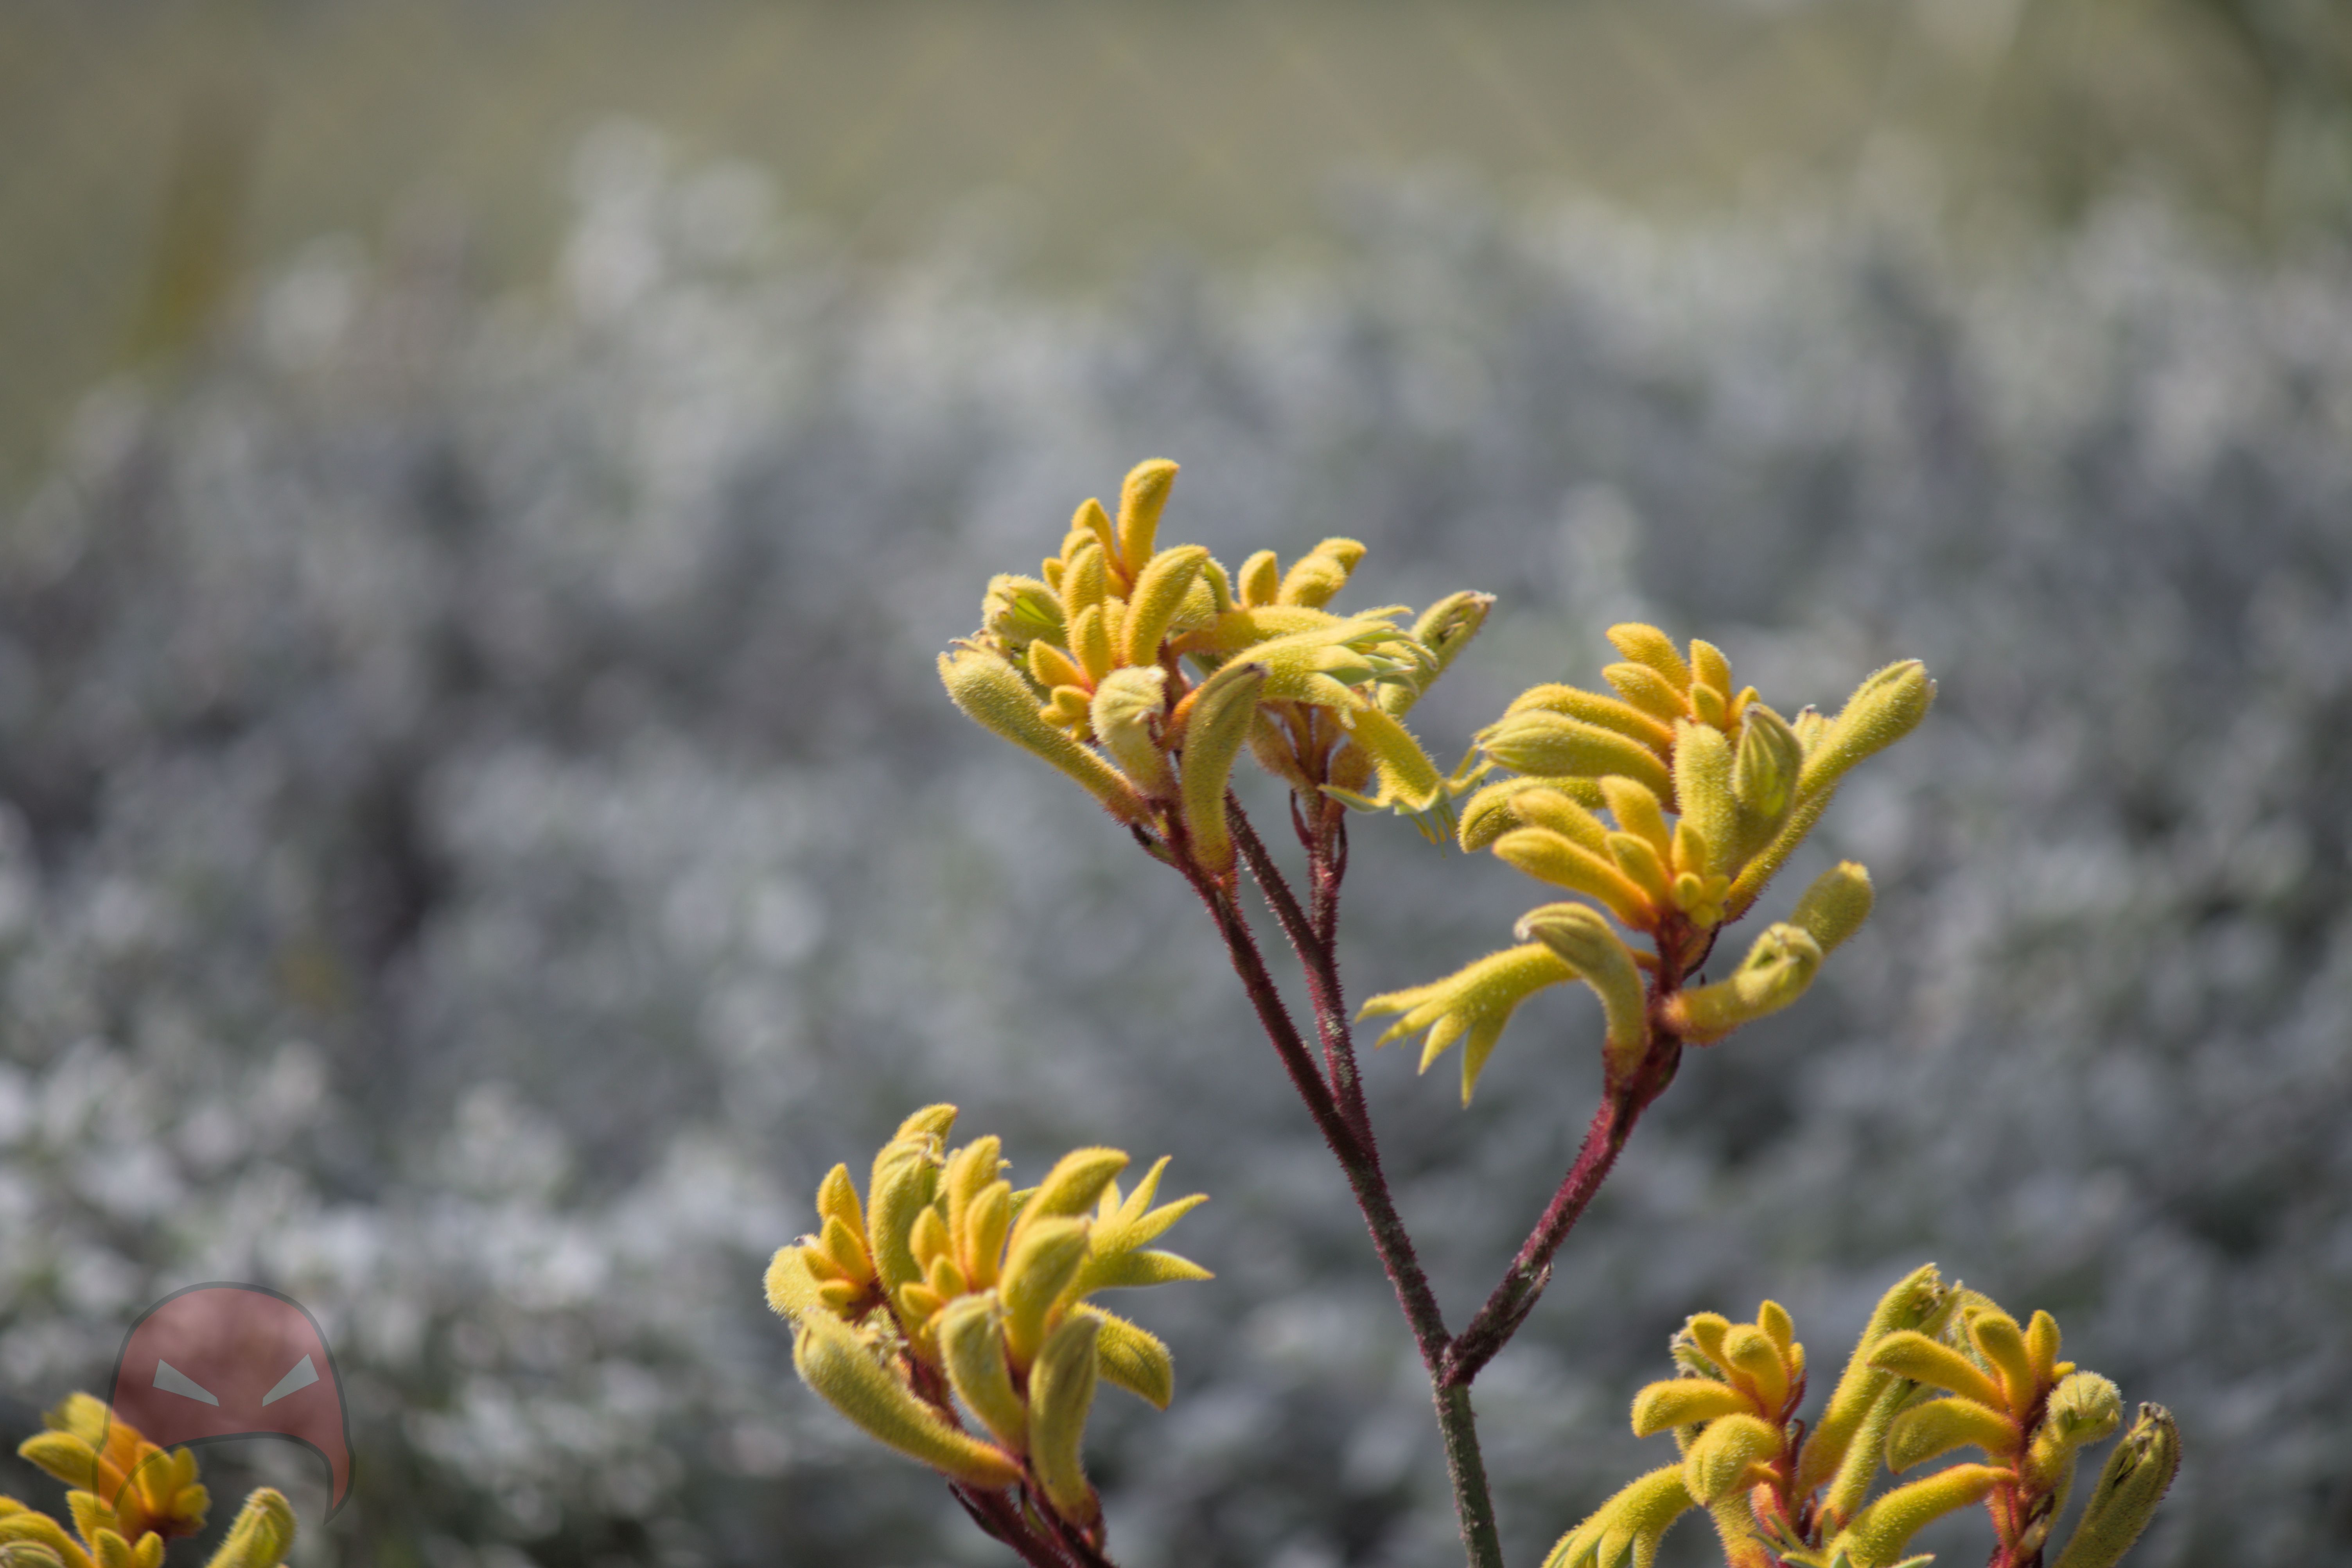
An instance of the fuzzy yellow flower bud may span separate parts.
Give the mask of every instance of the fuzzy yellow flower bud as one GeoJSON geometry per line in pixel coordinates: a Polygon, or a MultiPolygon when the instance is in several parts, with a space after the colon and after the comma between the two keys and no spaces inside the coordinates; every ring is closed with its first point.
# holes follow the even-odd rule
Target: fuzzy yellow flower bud
{"type": "Polygon", "coordinates": [[[951,1125],[953,1107],[930,1107],[908,1119],[898,1134],[877,1155],[868,1188],[870,1224],[867,1240],[877,1276],[884,1289],[894,1296],[903,1286],[921,1281],[925,1268],[914,1256],[911,1244],[914,1227],[937,1196],[946,1126],[939,1124],[941,1111],[951,1125]]]}
{"type": "Polygon", "coordinates": [[[1514,830],[1499,836],[1491,847],[1497,858],[1529,875],[1596,899],[1627,926],[1646,931],[1655,925],[1659,911],[1643,887],[1629,876],[1614,858],[1586,848],[1554,830],[1532,827],[1514,830]]]}
{"type": "Polygon", "coordinates": [[[1627,703],[1663,723],[1673,723],[1689,714],[1689,706],[1683,692],[1650,666],[1631,663],[1618,663],[1603,667],[1603,677],[1627,703]]]}
{"type": "Polygon", "coordinates": [[[1685,1378],[1650,1384],[1638,1394],[1632,1407],[1633,1435],[1643,1438],[1678,1427],[1710,1422],[1727,1416],[1751,1412],[1750,1403],[1742,1392],[1727,1384],[1702,1378],[1685,1378]]]}
{"type": "Polygon", "coordinates": [[[851,1421],[877,1440],[964,1483],[985,1488],[1004,1487],[1021,1479],[1018,1463],[1002,1449],[958,1430],[885,1365],[852,1329],[829,1315],[818,1314],[804,1319],[795,1337],[794,1364],[802,1378],[851,1421]]]}
{"type": "Polygon", "coordinates": [[[1240,605],[1245,608],[1255,608],[1275,604],[1281,580],[1276,551],[1265,549],[1255,552],[1244,560],[1236,580],[1237,595],[1240,605]]]}
{"type": "Polygon", "coordinates": [[[1673,792],[1673,780],[1654,750],[1614,729],[1540,708],[1531,708],[1503,718],[1482,734],[1478,742],[1485,755],[1495,763],[1517,772],[1544,776],[1596,778],[1615,774],[1636,779],[1662,798],[1673,792]]]}
{"type": "Polygon", "coordinates": [[[1504,718],[1532,711],[1548,712],[1612,730],[1649,749],[1663,760],[1675,746],[1675,726],[1652,716],[1616,697],[1562,684],[1548,683],[1526,689],[1506,707],[1504,718]]]}
{"type": "Polygon", "coordinates": [[[1504,833],[1524,826],[1549,826],[1599,853],[1605,848],[1606,827],[1590,809],[1601,803],[1597,787],[1591,779],[1535,776],[1507,779],[1480,788],[1464,805],[1456,840],[1466,852],[1487,849],[1504,833]],[[1573,828],[1552,816],[1538,814],[1528,798],[1536,790],[1559,799],[1574,811],[1559,814],[1573,817],[1573,828]],[[1589,836],[1581,830],[1590,823],[1589,836]]]}
{"type": "Polygon", "coordinates": [[[1874,893],[1867,869],[1848,860],[1822,873],[1802,895],[1788,922],[1809,934],[1825,955],[1852,936],[1866,920],[1874,904],[1874,893]]]}
{"type": "Polygon", "coordinates": [[[1692,825],[1705,839],[1712,857],[1709,871],[1725,875],[1736,872],[1743,814],[1734,789],[1736,762],[1730,743],[1722,731],[1705,725],[1685,722],[1675,727],[1673,769],[1675,800],[1683,821],[1692,825]]]}
{"type": "Polygon", "coordinates": [[[1135,465],[1124,478],[1116,528],[1118,554],[1131,580],[1153,557],[1157,528],[1180,467],[1168,459],[1148,459],[1135,465]]]}
{"type": "Polygon", "coordinates": [[[1094,1207],[1129,1163],[1129,1156],[1120,1150],[1090,1146],[1070,1152],[1059,1159],[1031,1195],[1014,1231],[1013,1243],[1016,1248],[1029,1225],[1047,1218],[1079,1218],[1094,1207]]]}
{"type": "Polygon", "coordinates": [[[1147,809],[1132,785],[1104,760],[1040,716],[1034,693],[1018,671],[995,653],[968,644],[938,661],[941,679],[956,706],[982,726],[1043,759],[1082,784],[1118,821],[1134,824],[1144,821],[1147,809]]]}
{"type": "Polygon", "coordinates": [[[1005,1346],[1001,1311],[991,1295],[962,1296],[944,1309],[936,1330],[941,1358],[955,1394],[1000,1443],[1017,1454],[1027,1442],[1027,1411],[1014,1385],[1005,1346]]]}
{"type": "Polygon", "coordinates": [[[94,1529],[86,1538],[93,1544],[97,1568],[160,1568],[163,1559],[165,1542],[160,1534],[150,1532],[142,1536],[135,1546],[120,1532],[110,1529],[94,1529]]]}
{"type": "Polygon", "coordinates": [[[1123,659],[1127,664],[1141,666],[1157,664],[1163,640],[1185,606],[1190,592],[1211,558],[1205,547],[1188,546],[1161,552],[1140,570],[1123,629],[1123,659]]]}
{"type": "Polygon", "coordinates": [[[1085,1426],[1096,1388],[1098,1367],[1097,1340],[1101,1327],[1098,1318],[1075,1313],[1051,1334],[1030,1370],[1028,1445],[1031,1466],[1046,1498],[1057,1514],[1085,1531],[1099,1519],[1099,1503],[1085,1474],[1081,1451],[1085,1426]]]}
{"type": "Polygon", "coordinates": [[[1224,800],[1232,769],[1246,739],[1269,674],[1265,665],[1253,661],[1226,664],[1184,700],[1179,797],[1193,858],[1212,873],[1221,875],[1232,869],[1235,859],[1224,800]]]}
{"type": "Polygon", "coordinates": [[[44,1514],[24,1510],[0,1518],[0,1550],[28,1547],[46,1553],[66,1568],[93,1568],[89,1556],[58,1522],[44,1514]]]}
{"type": "Polygon", "coordinates": [[[1991,1458],[2013,1452],[2022,1438],[2017,1423],[2002,1413],[1969,1399],[1950,1396],[1906,1409],[1894,1417],[1885,1440],[1886,1466],[1897,1473],[1966,1446],[1977,1447],[1991,1458]]]}
{"type": "Polygon", "coordinates": [[[1655,627],[1642,623],[1629,622],[1611,626],[1605,633],[1608,639],[1626,660],[1646,667],[1661,677],[1677,694],[1688,690],[1692,683],[1692,672],[1670,637],[1655,627]]]}
{"type": "MultiPolygon", "coordinates": [[[[249,1494],[226,1535],[209,1561],[207,1568],[277,1568],[291,1547],[296,1532],[296,1518],[287,1499],[274,1489],[261,1488],[249,1494]]],[[[155,1555],[160,1558],[161,1538],[151,1536],[157,1548],[155,1555]]],[[[142,1563],[140,1568],[152,1568],[152,1563],[142,1563]]]]}
{"type": "Polygon", "coordinates": [[[1780,1427],[1754,1415],[1743,1413],[1727,1416],[1709,1423],[1691,1443],[1684,1457],[1682,1470],[1685,1488],[1701,1505],[1709,1505],[1742,1491],[1754,1482],[1758,1468],[1774,1458],[1780,1452],[1784,1439],[1780,1427]]]}
{"type": "Polygon", "coordinates": [[[1994,1379],[1960,1353],[1917,1332],[1905,1331],[1883,1336],[1871,1350],[1870,1364],[1876,1369],[1910,1381],[1941,1388],[1994,1410],[2007,1409],[2006,1393],[1994,1379]]]}
{"type": "Polygon", "coordinates": [[[1601,777],[1597,785],[1620,830],[1647,842],[1659,862],[1665,862],[1672,856],[1672,839],[1661,800],[1652,790],[1626,776],[1601,777]]]}
{"type": "Polygon", "coordinates": [[[1282,578],[1273,601],[1320,609],[1344,588],[1353,570],[1366,553],[1366,548],[1357,540],[1337,538],[1321,540],[1310,552],[1297,560],[1282,578]]]}
{"type": "Polygon", "coordinates": [[[1021,1226],[1019,1235],[1010,1243],[998,1294],[1005,1309],[1004,1330],[1007,1347],[1016,1367],[1028,1366],[1047,1335],[1049,1315],[1087,1260],[1089,1251],[1087,1222],[1078,1219],[1049,1218],[1021,1226]]]}
{"type": "Polygon", "coordinates": [[[1520,939],[1539,941],[1564,960],[1598,995],[1604,1011],[1607,1059],[1613,1074],[1629,1072],[1649,1049],[1650,1034],[1644,982],[1630,948],[1599,913],[1583,904],[1562,903],[1541,906],[1522,917],[1514,932],[1520,939]]]}
{"type": "Polygon", "coordinates": [[[1542,1568],[1649,1568],[1656,1560],[1661,1538],[1673,1523],[1696,1505],[1685,1484],[1683,1468],[1677,1465],[1652,1471],[1620,1490],[1554,1546],[1542,1568]]]}
{"type": "Polygon", "coordinates": [[[1995,1310],[1975,1314],[1968,1323],[1969,1337],[1980,1355],[1995,1369],[2006,1396],[2004,1408],[2019,1414],[2030,1408],[2040,1394],[2021,1328],[2008,1313],[1995,1310]]]}
{"type": "Polygon", "coordinates": [[[1832,1552],[1843,1550],[1855,1568],[1895,1568],[1914,1534],[1939,1517],[1983,1500],[1996,1485],[2011,1479],[2011,1471],[1982,1465],[1959,1465],[1887,1492],[1856,1515],[1832,1543],[1832,1552]]]}

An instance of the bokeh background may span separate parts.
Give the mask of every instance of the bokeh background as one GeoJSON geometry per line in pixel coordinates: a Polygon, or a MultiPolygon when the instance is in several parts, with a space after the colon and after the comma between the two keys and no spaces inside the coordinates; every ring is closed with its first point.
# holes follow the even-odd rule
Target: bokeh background
{"type": "MultiPolygon", "coordinates": [[[[296,1293],[327,1322],[352,1398],[358,1494],[295,1560],[399,1568],[998,1562],[922,1472],[873,1450],[796,1385],[756,1279],[835,1160],[862,1163],[908,1108],[952,1098],[1031,1175],[1078,1142],[1173,1155],[1176,1187],[1214,1196],[1173,1238],[1220,1278],[1137,1304],[1180,1356],[1170,1414],[1106,1395],[1095,1449],[1120,1561],[1132,1564],[1442,1564],[1457,1550],[1421,1376],[1344,1194],[1236,1000],[1196,909],[1068,786],[956,720],[931,654],[976,621],[982,583],[1053,549],[1072,506],[1151,454],[1186,464],[1165,531],[1239,556],[1360,538],[1360,603],[1495,591],[1497,617],[1416,718],[1444,757],[1528,681],[1593,675],[1621,617],[1710,636],[1782,707],[1830,702],[1889,657],[1923,655],[1943,681],[1931,724],[1848,788],[1820,836],[1875,871],[1881,912],[1800,1008],[1689,1063],[1479,1396],[1513,1561],[1528,1561],[1645,1459],[1622,1414],[1684,1315],[1777,1297],[1833,1361],[1883,1286],[1923,1260],[2067,1325],[2069,1354],[2180,1415],[2189,1468],[2138,1560],[2160,1565],[2352,1563],[2352,13],[2326,0],[6,0],[0,7],[0,1415],[13,1441],[68,1389],[102,1385],[130,1317],[182,1283],[251,1278],[296,1293]]],[[[1469,1108],[1390,1051],[1370,1085],[1405,1207],[1457,1320],[1481,1297],[1571,1151],[1597,1086],[1590,1007],[1562,994],[1528,1009],[1469,1108]]],[[[1422,981],[1503,941],[1528,885],[1360,819],[1347,954],[1358,994],[1422,981]]],[[[324,1489],[289,1449],[215,1450],[216,1493],[277,1479],[315,1521],[324,1489]]]]}

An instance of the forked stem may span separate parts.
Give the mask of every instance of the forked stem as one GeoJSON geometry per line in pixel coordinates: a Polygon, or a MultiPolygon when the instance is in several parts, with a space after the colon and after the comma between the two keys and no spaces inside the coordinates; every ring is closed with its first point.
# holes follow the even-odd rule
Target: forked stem
{"type": "MultiPolygon", "coordinates": [[[[1181,831],[1146,847],[1183,872],[1208,909],[1264,1031],[1349,1183],[1429,1375],[1469,1568],[1503,1568],[1498,1534],[1470,1395],[1474,1380],[1524,1322],[1548,1282],[1555,1256],[1611,1173],[1641,1115],[1674,1079],[1683,1043],[1664,1029],[1654,1030],[1649,1050],[1629,1071],[1611,1074],[1575,1160],[1496,1288],[1460,1336],[1451,1334],[1395,1206],[1380,1159],[1345,1008],[1335,951],[1339,895],[1348,859],[1344,818],[1335,802],[1292,803],[1292,821],[1308,858],[1309,900],[1303,904],[1231,793],[1225,802],[1234,846],[1298,959],[1315,1019],[1322,1059],[1320,1069],[1281,997],[1238,899],[1235,875],[1213,873],[1196,862],[1181,831]]],[[[1701,937],[1679,928],[1660,933],[1660,962],[1652,982],[1653,1011],[1706,956],[1701,937]]]]}
{"type": "MultiPolygon", "coordinates": [[[[1301,959],[1331,1076],[1321,1074],[1283,1002],[1230,883],[1202,871],[1181,850],[1179,862],[1212,915],[1259,1021],[1345,1175],[1429,1375],[1469,1568],[1502,1568],[1499,1537],[1467,1383],[1449,1386],[1443,1378],[1454,1343],[1392,1197],[1380,1162],[1341,1001],[1330,943],[1309,926],[1291,890],[1238,807],[1229,797],[1228,809],[1237,847],[1301,959]]],[[[1338,875],[1328,879],[1329,919],[1336,922],[1338,875]]]]}

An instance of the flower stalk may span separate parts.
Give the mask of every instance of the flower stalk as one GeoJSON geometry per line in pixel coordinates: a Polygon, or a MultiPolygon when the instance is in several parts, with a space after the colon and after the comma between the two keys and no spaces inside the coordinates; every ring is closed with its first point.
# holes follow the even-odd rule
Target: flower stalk
{"type": "MultiPolygon", "coordinates": [[[[1635,623],[1612,627],[1603,690],[1546,683],[1515,698],[1452,774],[1440,771],[1402,721],[1485,624],[1491,596],[1457,592],[1409,621],[1407,609],[1332,610],[1366,552],[1355,540],[1326,539],[1286,569],[1266,549],[1230,571],[1203,548],[1158,543],[1177,467],[1153,459],[1128,475],[1116,515],[1088,500],[1037,577],[1001,575],[988,585],[981,628],[940,661],[948,694],[969,716],[1080,784],[1154,860],[1179,872],[1201,901],[1271,1050],[1347,1182],[1429,1378],[1468,1563],[1503,1568],[1471,1393],[1476,1378],[1538,1306],[1559,1250],[1685,1057],[1798,1000],[1874,904],[1867,872],[1841,862],[1756,936],[1728,973],[1706,973],[1725,929],[1750,912],[1853,768],[1921,722],[1935,687],[1916,660],[1880,669],[1832,716],[1775,712],[1716,645],[1635,623]],[[1418,1036],[1423,1071],[1459,1043],[1464,1103],[1524,1002],[1552,985],[1581,980],[1602,1006],[1599,1102],[1576,1155],[1498,1281],[1459,1333],[1450,1331],[1383,1171],[1337,958],[1349,810],[1405,815],[1429,838],[1490,852],[1561,894],[1518,922],[1518,941],[1435,981],[1371,997],[1359,1012],[1394,1019],[1375,1045],[1418,1036]],[[1284,786],[1305,865],[1303,898],[1252,823],[1232,780],[1244,753],[1284,786]],[[1311,1047],[1268,967],[1243,900],[1246,880],[1289,945],[1315,1027],[1311,1047]]],[[[1159,1169],[1122,1199],[1116,1150],[1078,1150],[1024,1195],[999,1180],[996,1140],[945,1150],[951,1107],[914,1114],[877,1159],[864,1210],[842,1169],[820,1193],[821,1230],[776,1254],[769,1296],[793,1323],[803,1376],[870,1434],[940,1470],[974,1521],[1034,1564],[1107,1564],[1102,1512],[1083,1466],[1084,1419],[1100,1379],[1165,1406],[1173,1379],[1164,1345],[1084,1300],[1095,1288],[1207,1277],[1181,1258],[1135,1249],[1199,1199],[1148,1208],[1159,1169]]],[[[1674,1430],[1683,1460],[1630,1485],[1555,1548],[1547,1568],[1647,1568],[1666,1527],[1695,1507],[1712,1514],[1732,1568],[1892,1568],[1920,1525],[1981,1500],[2000,1539],[1996,1568],[2034,1568],[2072,1481],[2075,1452],[2116,1426],[2114,1385],[2055,1361],[2056,1325],[2041,1313],[2026,1327],[1925,1269],[1889,1292],[1811,1438],[1797,1419],[1806,1369],[1787,1313],[1767,1301],[1751,1325],[1695,1316],[1673,1346],[1683,1376],[1636,1400],[1636,1432],[1674,1430]],[[1973,1442],[1986,1457],[1869,1496],[1880,1458],[1895,1470],[1973,1442]]],[[[2137,1536],[2178,1458],[2169,1424],[2145,1416],[2125,1461],[2113,1462],[2066,1563],[2105,1568],[2137,1536]]]]}

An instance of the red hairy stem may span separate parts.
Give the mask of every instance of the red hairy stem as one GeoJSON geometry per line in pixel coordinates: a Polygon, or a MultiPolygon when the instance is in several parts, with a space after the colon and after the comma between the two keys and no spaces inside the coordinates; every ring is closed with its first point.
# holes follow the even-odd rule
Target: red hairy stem
{"type": "MultiPolygon", "coordinates": [[[[1323,1055],[1325,1081],[1360,1148],[1377,1171],[1377,1145],[1348,1023],[1335,955],[1337,879],[1327,874],[1327,858],[1317,840],[1308,839],[1315,915],[1309,917],[1234,797],[1227,795],[1228,818],[1237,848],[1297,955],[1308,991],[1323,1055]]],[[[1300,823],[1294,799],[1294,825],[1300,823]]]]}
{"type": "Polygon", "coordinates": [[[1317,1071],[1312,1058],[1275,986],[1242,910],[1228,890],[1204,875],[1194,874],[1194,884],[1217,925],[1234,967],[1266,1034],[1329,1148],[1340,1165],[1414,1335],[1425,1364],[1434,1371],[1449,1340],[1438,1305],[1394,1204],[1377,1159],[1359,1143],[1330,1089],[1317,1071]]]}
{"type": "Polygon", "coordinates": [[[1494,1291],[1448,1351],[1441,1382],[1466,1387],[1517,1330],[1549,1282],[1552,1260],[1611,1173],[1641,1115],[1671,1082],[1680,1063],[1683,1042],[1656,1023],[1664,1002],[1705,957],[1714,939],[1675,923],[1658,934],[1659,965],[1651,985],[1652,1039],[1648,1051],[1629,1072],[1608,1074],[1601,1097],[1573,1164],[1494,1291]]]}
{"type": "MultiPolygon", "coordinates": [[[[1444,1386],[1440,1373],[1453,1342],[1368,1137],[1360,1141],[1329,1083],[1323,1079],[1270,977],[1256,941],[1229,885],[1192,863],[1188,856],[1178,861],[1217,925],[1234,967],[1270,1042],[1344,1174],[1429,1374],[1470,1568],[1503,1568],[1499,1539],[1467,1388],[1444,1386]]],[[[1236,844],[1243,845],[1245,826],[1235,817],[1236,844]]],[[[1262,842],[1252,860],[1265,859],[1262,842]]]]}
{"type": "Polygon", "coordinates": [[[1333,1081],[1348,1113],[1362,1127],[1368,1145],[1371,1139],[1370,1112],[1356,1057],[1338,963],[1337,942],[1340,887],[1347,869],[1348,849],[1344,806],[1337,800],[1325,800],[1318,806],[1318,832],[1309,844],[1311,925],[1317,940],[1312,959],[1302,954],[1319,1021],[1325,1031],[1327,1051],[1337,1061],[1333,1081]]]}

